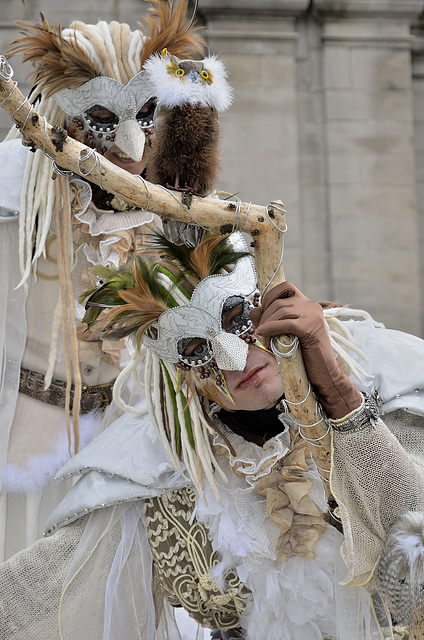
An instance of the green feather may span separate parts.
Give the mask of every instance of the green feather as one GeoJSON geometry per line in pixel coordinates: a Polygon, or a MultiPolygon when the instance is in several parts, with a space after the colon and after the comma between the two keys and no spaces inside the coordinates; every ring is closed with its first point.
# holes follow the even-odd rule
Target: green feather
{"type": "MultiPolygon", "coordinates": [[[[189,247],[185,245],[176,245],[169,240],[162,234],[156,231],[152,236],[151,242],[159,252],[170,261],[178,264],[181,269],[191,276],[198,278],[199,274],[194,271],[191,261],[192,252],[196,247],[189,247]]],[[[221,273],[224,268],[235,263],[241,258],[245,256],[250,256],[249,252],[234,251],[227,241],[227,236],[223,236],[219,243],[210,251],[210,275],[221,273]]],[[[213,234],[208,231],[203,239],[209,239],[213,234]]]]}
{"type": "Polygon", "coordinates": [[[190,415],[186,398],[183,392],[180,390],[180,398],[183,406],[183,410],[186,428],[190,444],[193,449],[195,449],[195,443],[192,428],[190,415]]]}
{"type": "Polygon", "coordinates": [[[178,417],[178,410],[175,389],[174,389],[170,375],[167,369],[162,360],[160,360],[165,376],[169,392],[170,393],[172,406],[175,419],[176,435],[175,433],[176,440],[177,452],[180,457],[181,454],[181,426],[178,417]]]}

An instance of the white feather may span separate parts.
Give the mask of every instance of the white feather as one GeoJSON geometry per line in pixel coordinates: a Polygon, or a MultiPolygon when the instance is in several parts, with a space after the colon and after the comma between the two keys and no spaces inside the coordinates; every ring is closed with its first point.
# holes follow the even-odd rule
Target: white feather
{"type": "MultiPolygon", "coordinates": [[[[59,434],[56,442],[49,451],[41,455],[30,457],[24,466],[9,463],[6,467],[3,483],[3,489],[6,493],[17,494],[38,491],[51,484],[56,473],[69,459],[68,440],[64,423],[62,429],[58,429],[59,434]]],[[[102,421],[103,414],[97,411],[80,416],[80,450],[86,446],[99,432],[102,421]]]]}
{"type": "Polygon", "coordinates": [[[158,101],[158,106],[163,108],[170,109],[187,104],[204,106],[214,109],[219,112],[226,110],[232,103],[232,90],[227,80],[227,73],[222,62],[215,57],[204,58],[204,68],[211,72],[213,76],[213,83],[209,84],[190,80],[189,77],[177,77],[173,74],[168,73],[169,58],[154,54],[146,62],[144,68],[147,78],[158,101]]]}

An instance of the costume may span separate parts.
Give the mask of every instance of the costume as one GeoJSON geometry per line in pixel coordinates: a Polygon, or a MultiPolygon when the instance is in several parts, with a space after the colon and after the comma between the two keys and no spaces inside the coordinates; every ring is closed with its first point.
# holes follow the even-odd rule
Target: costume
{"type": "MultiPolygon", "coordinates": [[[[51,160],[40,151],[33,153],[21,144],[21,134],[14,127],[0,149],[2,168],[0,188],[0,221],[2,268],[1,282],[3,299],[8,301],[2,312],[0,331],[2,383],[0,404],[1,442],[0,477],[3,481],[3,499],[1,503],[1,554],[10,555],[41,535],[46,516],[62,495],[51,483],[53,475],[72,453],[85,446],[102,427],[103,411],[110,401],[113,383],[128,358],[125,342],[111,343],[85,331],[80,322],[84,311],[78,301],[79,293],[95,284],[92,266],[98,264],[117,268],[126,262],[129,252],[139,249],[158,221],[150,212],[128,207],[125,202],[72,175],[54,175],[51,160]],[[69,417],[66,406],[73,406],[73,421],[69,417]]],[[[139,29],[131,31],[128,25],[115,22],[90,25],[75,21],[66,29],[51,26],[43,16],[40,23],[19,23],[24,33],[12,44],[11,53],[20,53],[34,65],[34,86],[30,100],[46,121],[65,126],[69,134],[95,149],[100,157],[114,151],[121,166],[143,161],[150,148],[155,100],[143,70],[145,59],[166,47],[180,57],[192,57],[203,50],[203,41],[186,13],[187,3],[183,0],[173,6],[159,1],[154,3],[149,15],[139,29]]]]}
{"type": "MultiPolygon", "coordinates": [[[[393,631],[387,606],[397,604],[386,591],[397,582],[382,567],[391,531],[399,519],[413,512],[422,523],[423,503],[422,429],[423,401],[422,340],[384,329],[363,312],[338,308],[325,311],[334,350],[341,364],[364,392],[376,386],[383,401],[380,410],[396,437],[379,418],[346,430],[345,418],[332,420],[333,448],[332,490],[337,500],[345,535],[330,523],[322,478],[296,425],[281,409],[258,413],[270,436],[243,420],[230,429],[223,411],[214,405],[209,420],[203,419],[207,403],[192,396],[194,387],[228,400],[231,390],[222,388],[219,363],[242,372],[246,356],[236,348],[252,338],[244,313],[252,269],[251,259],[241,250],[232,271],[194,277],[213,254],[214,238],[208,238],[187,256],[173,249],[172,260],[185,279],[170,270],[169,248],[160,247],[167,260],[156,268],[143,260],[120,272],[126,284],[110,292],[118,274],[87,296],[87,322],[101,323],[107,333],[128,331],[154,349],[148,352],[143,389],[137,376],[139,358],[126,369],[135,386],[128,410],[62,469],[61,476],[80,478],[50,519],[47,539],[3,565],[0,575],[4,611],[1,616],[4,637],[25,638],[30,626],[33,639],[55,637],[60,626],[62,638],[172,638],[169,609],[163,602],[164,595],[172,605],[183,605],[196,620],[233,638],[231,629],[242,629],[245,638],[337,640],[406,637],[400,629],[393,631]],[[196,430],[195,413],[211,447],[197,465],[190,467],[190,450],[182,453],[183,439],[193,437],[200,460],[200,433],[196,430]],[[13,589],[24,569],[28,574],[26,600],[32,604],[37,594],[38,617],[24,607],[13,589]],[[194,336],[177,325],[179,316],[197,314],[199,319],[194,336]],[[172,328],[176,350],[164,361],[161,346],[171,339],[172,328]],[[63,588],[49,580],[52,557],[63,588]],[[217,280],[222,293],[215,305],[209,303],[217,280]],[[97,313],[106,295],[111,309],[97,313]],[[178,411],[177,402],[194,397],[178,411]],[[171,459],[179,453],[179,471],[171,459]],[[391,375],[394,356],[397,375],[391,375]],[[223,348],[225,332],[230,341],[223,348]],[[48,584],[45,594],[38,586],[48,584]],[[268,495],[274,496],[272,511],[268,495]],[[237,429],[251,435],[237,435],[237,429]]],[[[351,412],[360,417],[363,405],[351,412]]],[[[242,248],[237,237],[234,249],[242,248]]],[[[402,587],[412,592],[404,579],[402,587]]]]}

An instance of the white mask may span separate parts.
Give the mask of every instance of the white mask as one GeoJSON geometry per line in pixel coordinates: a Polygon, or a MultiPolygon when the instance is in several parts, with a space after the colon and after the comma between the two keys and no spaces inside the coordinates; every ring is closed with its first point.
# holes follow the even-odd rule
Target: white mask
{"type": "Polygon", "coordinates": [[[87,144],[93,141],[100,142],[107,151],[114,143],[125,153],[138,163],[142,158],[144,149],[146,133],[151,132],[153,125],[153,114],[155,107],[155,99],[144,71],[140,71],[125,85],[113,78],[105,76],[96,77],[92,79],[75,89],[66,89],[57,93],[55,97],[57,102],[67,115],[66,122],[67,126],[72,123],[85,132],[85,139],[87,144]],[[102,109],[110,111],[114,116],[110,120],[104,119],[98,120],[91,114],[102,109]]]}

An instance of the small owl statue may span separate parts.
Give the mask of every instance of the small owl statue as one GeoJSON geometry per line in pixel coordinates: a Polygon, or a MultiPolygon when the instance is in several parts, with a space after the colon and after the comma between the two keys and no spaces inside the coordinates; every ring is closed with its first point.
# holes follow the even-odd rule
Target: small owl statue
{"type": "Polygon", "coordinates": [[[220,135],[218,114],[230,106],[232,99],[232,90],[227,81],[224,65],[216,57],[209,57],[202,60],[181,60],[169,54],[165,51],[160,55],[152,55],[145,64],[145,71],[152,85],[157,101],[154,138],[147,171],[147,179],[151,182],[173,189],[190,192],[191,194],[204,196],[210,194],[217,186],[220,168],[220,135]]]}

